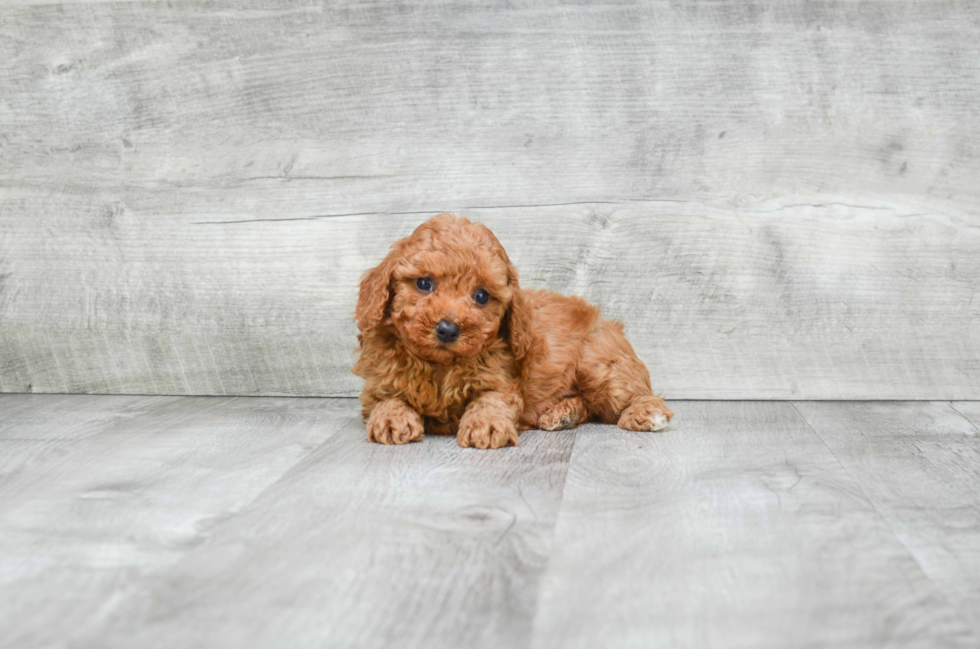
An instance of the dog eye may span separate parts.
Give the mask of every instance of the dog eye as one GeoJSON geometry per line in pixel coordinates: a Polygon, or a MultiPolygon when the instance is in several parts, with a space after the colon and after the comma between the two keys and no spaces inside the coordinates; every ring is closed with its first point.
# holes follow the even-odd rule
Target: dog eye
{"type": "Polygon", "coordinates": [[[481,305],[485,305],[489,300],[490,296],[484,289],[480,289],[473,295],[475,302],[481,305]]]}
{"type": "Polygon", "coordinates": [[[433,289],[433,283],[431,278],[426,277],[416,279],[416,285],[419,291],[428,292],[433,289]]]}

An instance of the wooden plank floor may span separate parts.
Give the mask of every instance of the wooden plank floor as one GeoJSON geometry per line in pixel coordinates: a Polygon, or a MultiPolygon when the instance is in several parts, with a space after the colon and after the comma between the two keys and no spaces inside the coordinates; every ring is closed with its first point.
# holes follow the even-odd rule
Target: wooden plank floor
{"type": "Polygon", "coordinates": [[[489,452],[458,448],[453,439],[433,437],[403,448],[367,444],[354,400],[342,399],[0,395],[0,647],[262,646],[417,647],[977,647],[980,634],[980,402],[673,402],[678,417],[666,434],[636,434],[597,424],[562,433],[527,432],[517,448],[489,452]]]}

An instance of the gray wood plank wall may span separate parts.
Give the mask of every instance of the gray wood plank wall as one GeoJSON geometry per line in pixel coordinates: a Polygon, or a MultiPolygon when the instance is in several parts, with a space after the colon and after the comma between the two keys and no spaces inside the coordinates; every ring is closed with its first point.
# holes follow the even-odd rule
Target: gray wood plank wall
{"type": "Polygon", "coordinates": [[[0,391],[107,393],[355,395],[360,383],[349,373],[355,330],[351,320],[359,274],[379,260],[389,244],[431,214],[450,209],[485,221],[500,235],[529,285],[582,294],[621,320],[668,398],[969,399],[980,395],[980,5],[965,2],[746,2],[739,0],[597,4],[461,2],[402,5],[380,1],[351,3],[230,2],[11,4],[0,8],[0,391]]]}

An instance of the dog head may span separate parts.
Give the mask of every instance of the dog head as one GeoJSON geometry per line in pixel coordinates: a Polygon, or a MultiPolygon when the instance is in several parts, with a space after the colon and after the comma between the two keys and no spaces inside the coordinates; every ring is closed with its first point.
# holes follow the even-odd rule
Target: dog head
{"type": "Polygon", "coordinates": [[[390,325],[412,353],[430,362],[448,364],[459,358],[478,356],[497,337],[503,335],[517,358],[525,356],[530,343],[527,336],[527,314],[520,296],[517,273],[500,243],[490,230],[481,224],[448,214],[440,214],[419,226],[411,235],[395,243],[382,263],[365,274],[361,282],[356,314],[358,326],[363,335],[383,324],[390,325]]]}

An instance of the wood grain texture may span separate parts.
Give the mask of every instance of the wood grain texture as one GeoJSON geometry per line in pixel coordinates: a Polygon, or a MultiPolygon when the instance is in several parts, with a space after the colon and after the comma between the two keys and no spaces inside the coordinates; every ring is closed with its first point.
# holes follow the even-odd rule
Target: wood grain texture
{"type": "Polygon", "coordinates": [[[545,568],[574,433],[525,433],[519,447],[495,452],[461,449],[453,437],[427,437],[422,443],[396,447],[368,443],[362,425],[344,429],[160,578],[140,583],[141,595],[113,613],[104,627],[87,638],[84,646],[123,647],[153,643],[163,646],[279,646],[286,637],[290,646],[373,647],[524,647],[528,644],[539,579],[545,568]]]}
{"type": "MultiPolygon", "coordinates": [[[[975,637],[980,638],[980,454],[980,434],[976,425],[963,417],[948,402],[894,404],[846,403],[799,403],[795,405],[872,502],[889,527],[910,550],[925,574],[941,589],[972,626],[975,637]]],[[[967,412],[978,403],[965,404],[967,412]]]]}
{"type": "MultiPolygon", "coordinates": [[[[916,214],[914,207],[884,203],[872,208],[786,206],[778,201],[749,209],[690,204],[599,205],[466,211],[494,228],[522,271],[524,284],[584,295],[626,323],[629,338],[668,398],[886,398],[971,397],[980,393],[980,230],[939,214],[916,214]]],[[[129,207],[140,212],[119,220],[113,249],[92,255],[99,242],[82,245],[84,232],[58,242],[25,223],[6,257],[23,279],[6,311],[0,348],[0,381],[4,390],[111,393],[357,395],[361,383],[349,373],[356,333],[352,318],[360,272],[378,262],[389,242],[410,231],[421,217],[361,216],[274,223],[203,224],[204,214],[152,218],[167,198],[160,193],[157,206],[129,207]],[[143,262],[156,269],[148,286],[143,262]],[[87,277],[82,291],[72,277],[87,277]]],[[[85,201],[72,201],[76,218],[84,215],[85,201]]]]}
{"type": "Polygon", "coordinates": [[[489,221],[531,284],[582,293],[622,319],[664,393],[671,398],[976,398],[980,393],[980,118],[980,8],[962,3],[796,1],[769,6],[739,1],[505,6],[490,2],[394,4],[365,3],[189,2],[0,7],[0,391],[119,393],[354,395],[359,384],[349,373],[355,280],[393,241],[431,213],[452,209],[489,221]]]}
{"type": "Polygon", "coordinates": [[[976,432],[980,435],[980,400],[975,401],[959,401],[951,403],[951,407],[967,419],[977,427],[976,432]]]}
{"type": "Polygon", "coordinates": [[[549,567],[542,586],[534,629],[536,647],[634,646],[639,647],[901,647],[976,646],[977,639],[942,592],[929,579],[845,469],[790,403],[678,403],[672,432],[654,436],[595,427],[579,432],[569,469],[549,567]]]}
{"type": "MultiPolygon", "coordinates": [[[[145,412],[131,417],[134,406],[98,397],[44,398],[28,395],[5,397],[0,403],[21,400],[25,410],[45,418],[49,401],[53,409],[75,403],[79,415],[102,408],[106,415],[98,431],[55,450],[39,453],[29,446],[66,438],[65,434],[47,435],[35,426],[29,438],[0,439],[0,457],[10,452],[31,456],[14,471],[6,471],[0,478],[0,645],[9,647],[62,646],[100,627],[115,608],[125,602],[141,579],[161,572],[206,540],[225,519],[243,508],[338,429],[356,418],[351,402],[331,400],[262,400],[183,398],[161,404],[159,399],[141,398],[145,412]]],[[[66,431],[75,424],[60,421],[66,431]]]]}
{"type": "Polygon", "coordinates": [[[75,395],[1,395],[0,400],[0,490],[23,474],[35,471],[53,456],[65,455],[67,446],[117,425],[125,425],[174,401],[177,397],[157,397],[107,396],[96,399],[75,395]]]}
{"type": "Polygon", "coordinates": [[[73,395],[0,395],[0,440],[49,441],[72,443],[101,432],[107,428],[141,417],[175,401],[174,397],[160,397],[108,396],[98,399],[90,399],[73,395]]]}
{"type": "Polygon", "coordinates": [[[610,426],[591,425],[561,433],[526,432],[519,447],[493,452],[461,449],[447,436],[397,448],[367,443],[355,400],[8,395],[0,401],[0,646],[143,647],[263,646],[457,647],[976,647],[977,573],[976,441],[980,432],[958,413],[980,420],[980,403],[848,403],[682,402],[667,433],[627,433],[610,426]]]}

